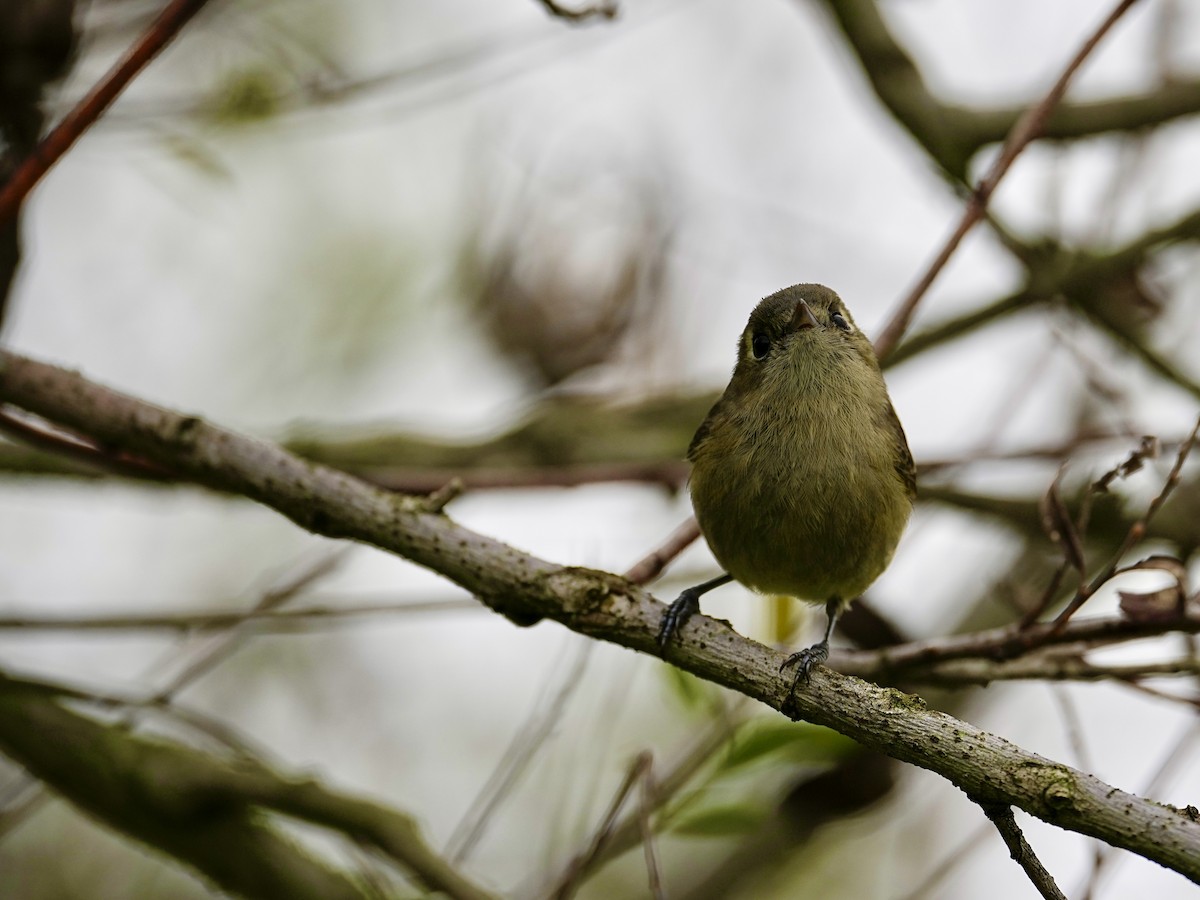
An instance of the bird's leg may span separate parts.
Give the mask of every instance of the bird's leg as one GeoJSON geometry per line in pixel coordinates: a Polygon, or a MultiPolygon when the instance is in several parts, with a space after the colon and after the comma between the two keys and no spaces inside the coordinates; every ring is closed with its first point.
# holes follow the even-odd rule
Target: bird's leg
{"type": "Polygon", "coordinates": [[[792,665],[796,665],[796,673],[792,686],[793,692],[800,683],[808,684],[812,668],[828,659],[829,641],[842,607],[841,599],[835,596],[830,598],[826,603],[827,627],[823,638],[820,642],[787,657],[780,668],[781,672],[792,665]]]}
{"type": "Polygon", "coordinates": [[[722,575],[696,586],[685,589],[669,606],[662,619],[657,639],[660,649],[664,649],[673,636],[681,630],[691,616],[699,612],[699,597],[708,592],[733,580],[729,574],[722,575]]]}

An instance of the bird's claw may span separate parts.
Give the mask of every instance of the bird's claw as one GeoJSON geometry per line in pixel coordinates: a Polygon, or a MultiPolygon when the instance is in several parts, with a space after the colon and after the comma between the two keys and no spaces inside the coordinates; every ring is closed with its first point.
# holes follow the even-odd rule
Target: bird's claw
{"type": "Polygon", "coordinates": [[[823,641],[788,656],[780,666],[780,673],[792,666],[796,666],[796,673],[792,683],[792,692],[802,683],[806,685],[810,682],[812,669],[827,660],[829,653],[829,647],[827,641],[823,641]]]}
{"type": "Polygon", "coordinates": [[[680,631],[691,617],[699,611],[699,603],[698,596],[694,590],[686,589],[669,606],[661,621],[660,629],[657,638],[657,642],[660,650],[664,650],[672,637],[680,631]]]}

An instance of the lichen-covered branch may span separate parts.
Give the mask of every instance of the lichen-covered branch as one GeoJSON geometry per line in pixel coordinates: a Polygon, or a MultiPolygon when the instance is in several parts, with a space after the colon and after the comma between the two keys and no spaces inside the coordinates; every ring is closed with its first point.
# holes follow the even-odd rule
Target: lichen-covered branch
{"type": "Polygon", "coordinates": [[[405,815],[369,801],[334,793],[311,779],[289,779],[249,759],[223,760],[181,744],[138,736],[122,725],[106,724],[64,707],[53,686],[0,674],[0,750],[80,808],[105,823],[186,862],[224,890],[247,897],[328,900],[368,896],[355,879],[301,849],[263,817],[266,810],[338,831],[373,847],[400,864],[425,887],[462,900],[487,900],[491,895],[472,884],[425,845],[414,822],[405,815]]]}
{"type": "MultiPolygon", "coordinates": [[[[390,494],[343,473],[304,461],[280,448],[144,402],[97,385],[74,373],[10,353],[0,353],[0,402],[10,403],[103,443],[163,464],[191,479],[251,497],[316,533],[361,541],[405,557],[439,573],[479,596],[485,604],[523,624],[549,617],[582,634],[658,656],[655,638],[664,607],[646,592],[613,574],[552,564],[460,526],[419,499],[390,494]]],[[[1175,809],[1121,791],[1087,774],[1032,753],[923,704],[918,698],[821,669],[806,689],[790,696],[788,680],[778,677],[783,654],[742,637],[725,624],[699,615],[668,652],[671,663],[798,718],[829,727],[872,749],[941,774],[979,801],[1013,805],[1055,825],[1089,835],[1154,860],[1200,883],[1200,825],[1175,809]]]]}

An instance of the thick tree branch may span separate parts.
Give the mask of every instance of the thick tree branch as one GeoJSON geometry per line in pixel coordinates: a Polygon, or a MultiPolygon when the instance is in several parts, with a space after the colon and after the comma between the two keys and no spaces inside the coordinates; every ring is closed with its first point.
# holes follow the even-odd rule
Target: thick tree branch
{"type": "Polygon", "coordinates": [[[402,865],[427,888],[464,900],[487,900],[491,895],[467,881],[425,845],[414,822],[406,816],[371,802],[330,792],[312,779],[289,779],[245,758],[226,762],[183,745],[134,735],[123,725],[106,725],[63,707],[53,686],[0,675],[0,750],[78,806],[112,826],[191,864],[223,889],[249,897],[360,899],[365,894],[352,879],[309,856],[260,818],[263,809],[332,829],[369,844],[402,865]]]}
{"type": "MultiPolygon", "coordinates": [[[[965,180],[968,163],[981,148],[1004,140],[1027,107],[1019,106],[985,109],[942,100],[928,87],[917,64],[889,30],[875,0],[822,0],[884,106],[942,168],[956,180],[965,180]]],[[[1054,140],[1069,140],[1113,132],[1134,133],[1200,112],[1200,80],[1192,79],[1167,82],[1144,94],[1090,102],[1060,104],[1047,122],[1042,137],[1054,140]]]]}
{"type": "MultiPolygon", "coordinates": [[[[398,554],[438,572],[479,596],[485,604],[525,624],[549,617],[582,634],[653,655],[658,653],[655,638],[664,607],[650,595],[614,574],[555,565],[461,527],[441,513],[428,512],[421,500],[388,494],[347,475],[303,461],[280,448],[144,402],[91,383],[78,374],[9,353],[0,353],[0,399],[110,446],[138,454],[198,481],[255,498],[316,533],[361,541],[398,554]]],[[[1086,834],[1152,859],[1200,883],[1200,825],[1172,808],[1122,792],[1087,774],[1033,754],[925,705],[917,698],[821,669],[806,689],[790,697],[788,681],[778,675],[784,655],[740,636],[723,623],[699,615],[670,650],[670,661],[688,671],[763,702],[796,718],[824,725],[884,754],[937,772],[980,801],[1015,806],[1060,827],[1086,834]]]]}

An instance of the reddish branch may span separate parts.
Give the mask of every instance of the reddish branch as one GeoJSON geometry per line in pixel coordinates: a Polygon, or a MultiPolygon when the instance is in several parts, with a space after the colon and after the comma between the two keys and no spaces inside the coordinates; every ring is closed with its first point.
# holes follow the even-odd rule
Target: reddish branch
{"type": "Polygon", "coordinates": [[[12,412],[0,404],[0,432],[27,445],[98,469],[131,478],[155,481],[175,481],[169,471],[161,466],[128,454],[109,450],[80,436],[61,430],[44,427],[12,412]]]}
{"type": "Polygon", "coordinates": [[[61,158],[87,129],[103,114],[132,80],[178,33],[181,29],[205,4],[206,0],[172,0],[131,48],[50,132],[18,167],[0,190],[0,226],[12,220],[24,199],[51,166],[61,158]]]}

